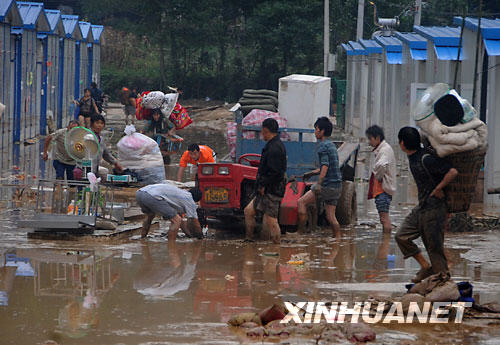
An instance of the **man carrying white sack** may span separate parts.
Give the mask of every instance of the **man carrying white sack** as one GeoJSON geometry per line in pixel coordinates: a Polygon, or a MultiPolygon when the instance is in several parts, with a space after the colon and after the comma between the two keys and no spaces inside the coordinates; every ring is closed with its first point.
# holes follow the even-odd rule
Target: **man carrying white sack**
{"type": "Polygon", "coordinates": [[[145,238],[149,231],[152,221],[157,214],[172,222],[168,233],[168,241],[175,241],[179,228],[189,237],[204,238],[198,218],[196,204],[201,198],[201,192],[198,188],[193,188],[188,191],[179,188],[169,183],[161,183],[146,186],[138,190],[136,194],[136,200],[142,211],[147,217],[143,224],[141,237],[145,238]],[[187,221],[182,220],[185,214],[187,221]]]}

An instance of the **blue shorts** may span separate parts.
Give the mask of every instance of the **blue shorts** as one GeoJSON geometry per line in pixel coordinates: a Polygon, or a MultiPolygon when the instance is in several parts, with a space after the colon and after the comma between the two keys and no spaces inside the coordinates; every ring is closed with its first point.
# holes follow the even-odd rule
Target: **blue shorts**
{"type": "Polygon", "coordinates": [[[392,199],[392,196],[385,192],[383,192],[375,197],[375,202],[377,210],[379,213],[384,212],[388,213],[392,199]]]}

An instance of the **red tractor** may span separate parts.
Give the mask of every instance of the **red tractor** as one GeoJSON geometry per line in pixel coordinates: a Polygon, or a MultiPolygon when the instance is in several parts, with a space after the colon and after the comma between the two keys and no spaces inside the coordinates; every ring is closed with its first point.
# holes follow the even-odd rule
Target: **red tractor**
{"type": "MultiPolygon", "coordinates": [[[[242,130],[256,131],[260,129],[253,127],[243,127],[239,122],[237,138],[237,162],[208,163],[199,165],[198,175],[199,187],[202,192],[201,207],[207,217],[212,217],[223,219],[242,218],[245,206],[253,199],[254,187],[261,155],[253,152],[260,152],[265,143],[261,140],[255,139],[243,139],[241,134],[242,130]]],[[[299,132],[299,141],[283,141],[287,151],[288,167],[287,171],[289,179],[284,196],[281,203],[279,215],[279,224],[284,228],[296,226],[298,218],[297,202],[300,197],[311,188],[312,182],[300,181],[296,176],[302,176],[304,172],[315,169],[315,157],[314,151],[316,143],[302,141],[302,133],[312,133],[310,129],[290,129],[284,128],[280,131],[299,132]]],[[[336,142],[343,177],[342,192],[336,211],[337,219],[341,225],[347,225],[356,220],[356,195],[354,183],[354,179],[357,155],[359,150],[359,144],[355,143],[336,142]]],[[[321,215],[322,206],[319,207],[317,214],[321,215]]],[[[312,221],[310,225],[314,225],[317,221],[312,221]]]]}

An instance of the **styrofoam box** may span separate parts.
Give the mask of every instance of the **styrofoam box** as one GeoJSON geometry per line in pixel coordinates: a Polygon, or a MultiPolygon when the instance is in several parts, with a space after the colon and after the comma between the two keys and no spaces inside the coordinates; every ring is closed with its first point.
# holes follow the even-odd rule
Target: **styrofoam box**
{"type": "MultiPolygon", "coordinates": [[[[304,128],[313,129],[314,123],[318,117],[325,116],[329,116],[331,79],[327,77],[308,75],[293,74],[279,79],[279,112],[281,116],[287,119],[287,126],[290,128],[304,128]]],[[[315,141],[314,135],[304,135],[304,141],[315,141]]]]}

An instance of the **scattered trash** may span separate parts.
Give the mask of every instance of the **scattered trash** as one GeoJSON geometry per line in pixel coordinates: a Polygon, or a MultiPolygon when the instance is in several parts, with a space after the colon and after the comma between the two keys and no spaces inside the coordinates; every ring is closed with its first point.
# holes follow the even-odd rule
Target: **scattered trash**
{"type": "Polygon", "coordinates": [[[280,256],[279,255],[279,253],[275,252],[265,252],[261,255],[265,256],[276,257],[280,256]]]}
{"type": "Polygon", "coordinates": [[[233,276],[228,274],[226,275],[225,276],[225,280],[230,281],[232,281],[236,278],[233,276]]]}

